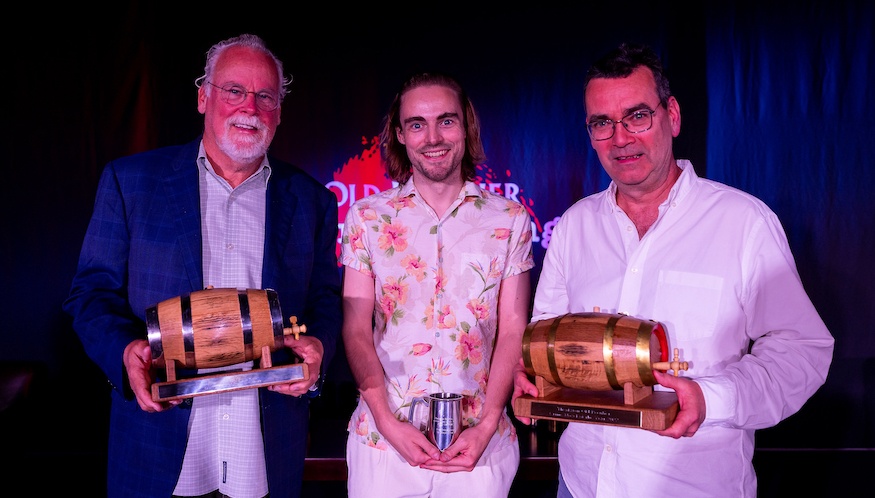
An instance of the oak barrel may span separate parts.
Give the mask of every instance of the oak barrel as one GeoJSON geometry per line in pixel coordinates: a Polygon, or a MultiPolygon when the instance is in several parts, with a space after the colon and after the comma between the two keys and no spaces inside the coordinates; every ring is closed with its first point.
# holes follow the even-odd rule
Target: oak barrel
{"type": "Polygon", "coordinates": [[[276,291],[269,289],[210,288],[165,300],[146,310],[147,333],[154,365],[162,367],[172,361],[180,368],[208,368],[226,366],[261,358],[264,345],[272,352],[282,347],[284,333],[282,316],[276,291]]]}
{"type": "Polygon", "coordinates": [[[591,312],[567,314],[530,323],[524,331],[522,353],[527,373],[532,376],[540,376],[553,385],[577,389],[597,391],[621,390],[626,382],[641,387],[655,385],[656,381],[652,373],[653,362],[667,361],[669,348],[663,326],[659,322],[639,319],[620,314],[591,312]]]}

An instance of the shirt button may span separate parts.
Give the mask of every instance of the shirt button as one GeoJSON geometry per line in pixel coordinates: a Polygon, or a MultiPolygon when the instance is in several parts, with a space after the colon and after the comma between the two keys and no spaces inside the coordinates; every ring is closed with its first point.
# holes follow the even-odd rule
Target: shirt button
{"type": "Polygon", "coordinates": [[[633,273],[638,273],[639,269],[637,268],[632,268],[631,271],[633,273]]]}
{"type": "Polygon", "coordinates": [[[224,415],[223,413],[222,419],[225,420],[229,420],[230,418],[229,414],[225,413],[224,415]]]}
{"type": "Polygon", "coordinates": [[[631,226],[627,226],[627,232],[631,232],[633,229],[633,227],[631,226]]]}
{"type": "Polygon", "coordinates": [[[612,451],[612,447],[610,445],[606,445],[605,447],[605,451],[609,453],[613,452],[612,451]]]}

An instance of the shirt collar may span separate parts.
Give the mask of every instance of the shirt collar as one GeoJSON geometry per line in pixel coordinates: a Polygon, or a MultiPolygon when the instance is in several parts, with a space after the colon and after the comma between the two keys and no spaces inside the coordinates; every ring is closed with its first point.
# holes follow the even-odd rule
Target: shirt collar
{"type": "MultiPolygon", "coordinates": [[[[272,171],[266,154],[258,168],[249,178],[247,178],[244,183],[254,181],[253,178],[259,178],[263,179],[263,185],[266,189],[272,171]]],[[[199,145],[197,161],[199,167],[204,169],[217,178],[221,178],[215,171],[213,166],[207,158],[202,139],[199,145]]]]}
{"type": "MultiPolygon", "coordinates": [[[[687,195],[698,178],[691,161],[684,159],[679,159],[675,161],[682,171],[679,177],[673,185],[667,198],[662,204],[674,203],[677,202],[687,195]]],[[[620,209],[616,202],[617,194],[617,186],[615,182],[611,181],[608,187],[608,195],[606,199],[611,209],[614,210],[620,209]]]]}
{"type": "Polygon", "coordinates": [[[680,159],[676,161],[682,171],[679,177],[671,189],[669,195],[664,204],[669,203],[677,203],[687,195],[691,190],[698,177],[692,164],[689,160],[680,159]]]}
{"type": "MultiPolygon", "coordinates": [[[[459,199],[461,200],[470,197],[476,197],[481,198],[485,197],[484,191],[475,183],[471,181],[466,181],[463,186],[459,194],[459,199]]],[[[399,191],[399,197],[408,197],[418,195],[413,180],[412,175],[403,186],[402,185],[399,191]]]]}

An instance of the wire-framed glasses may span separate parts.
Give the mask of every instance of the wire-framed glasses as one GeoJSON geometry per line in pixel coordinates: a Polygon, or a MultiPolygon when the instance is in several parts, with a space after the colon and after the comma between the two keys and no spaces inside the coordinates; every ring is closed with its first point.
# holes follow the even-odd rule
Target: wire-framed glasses
{"type": "Polygon", "coordinates": [[[657,111],[645,108],[634,111],[618,120],[614,120],[603,118],[595,119],[586,124],[589,133],[593,140],[600,141],[612,138],[614,133],[616,124],[622,124],[629,133],[640,133],[649,130],[652,126],[652,115],[657,111]]]}
{"type": "Polygon", "coordinates": [[[256,104],[259,109],[267,112],[272,111],[278,108],[280,104],[280,100],[276,94],[265,91],[248,91],[243,87],[237,84],[227,84],[223,86],[219,86],[207,81],[206,83],[220,90],[223,101],[231,105],[238,105],[243,103],[250,93],[254,95],[256,104]]]}

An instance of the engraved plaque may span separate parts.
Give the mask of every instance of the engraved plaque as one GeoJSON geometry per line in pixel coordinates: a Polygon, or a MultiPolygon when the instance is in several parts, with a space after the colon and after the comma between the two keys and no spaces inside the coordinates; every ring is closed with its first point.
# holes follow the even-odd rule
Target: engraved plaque
{"type": "Polygon", "coordinates": [[[630,405],[624,401],[624,391],[583,391],[568,389],[560,389],[541,397],[524,395],[514,400],[513,407],[516,416],[567,422],[588,423],[638,428],[650,430],[662,430],[670,426],[677,414],[679,407],[676,394],[672,392],[657,391],[630,405]]]}

